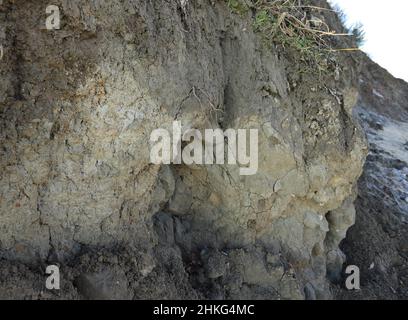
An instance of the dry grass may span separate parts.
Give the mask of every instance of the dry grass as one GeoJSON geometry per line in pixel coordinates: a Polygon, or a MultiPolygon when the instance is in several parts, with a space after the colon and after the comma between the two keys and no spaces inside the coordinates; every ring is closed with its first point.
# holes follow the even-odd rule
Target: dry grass
{"type": "Polygon", "coordinates": [[[255,12],[254,25],[255,30],[262,33],[267,39],[280,44],[284,47],[288,47],[293,48],[299,51],[305,59],[311,60],[320,64],[321,59],[329,53],[339,51],[351,51],[360,50],[357,48],[333,48],[331,38],[336,37],[347,37],[351,35],[347,33],[337,33],[331,29],[323,20],[317,17],[319,12],[324,11],[333,11],[333,10],[310,5],[310,1],[288,0],[227,0],[229,7],[234,11],[240,14],[244,14],[251,10],[255,12]]]}

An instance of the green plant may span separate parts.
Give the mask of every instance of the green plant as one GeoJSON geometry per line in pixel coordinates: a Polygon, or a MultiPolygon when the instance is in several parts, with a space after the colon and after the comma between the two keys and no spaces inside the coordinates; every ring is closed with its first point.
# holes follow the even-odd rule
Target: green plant
{"type": "Polygon", "coordinates": [[[257,31],[261,31],[263,30],[272,22],[267,10],[262,10],[258,12],[257,11],[255,18],[254,25],[254,29],[257,31]]]}
{"type": "MultiPolygon", "coordinates": [[[[227,0],[228,4],[235,12],[246,13],[251,10],[254,14],[253,26],[255,31],[262,33],[264,38],[273,42],[280,44],[285,48],[289,47],[300,52],[304,60],[315,62],[321,67],[326,59],[327,55],[335,51],[344,50],[355,50],[356,48],[337,49],[333,48],[331,39],[332,37],[349,36],[349,33],[337,33],[331,30],[324,20],[317,18],[319,12],[324,11],[334,11],[328,8],[324,8],[313,6],[310,1],[306,0],[301,2],[296,0],[227,0]]],[[[356,29],[356,37],[360,38],[360,29],[356,29]]]]}
{"type": "Polygon", "coordinates": [[[351,34],[353,35],[354,39],[355,40],[358,47],[361,47],[365,42],[365,32],[362,23],[356,23],[351,29],[351,34]]]}
{"type": "Polygon", "coordinates": [[[341,8],[337,5],[333,5],[333,10],[338,16],[342,24],[344,29],[349,33],[349,35],[353,37],[355,42],[358,47],[361,47],[365,42],[365,33],[364,29],[363,24],[359,22],[351,26],[351,27],[347,25],[347,16],[341,8]]]}
{"type": "Polygon", "coordinates": [[[245,1],[243,0],[226,0],[227,2],[228,7],[234,12],[238,14],[242,15],[246,14],[249,10],[249,8],[245,1]]]}

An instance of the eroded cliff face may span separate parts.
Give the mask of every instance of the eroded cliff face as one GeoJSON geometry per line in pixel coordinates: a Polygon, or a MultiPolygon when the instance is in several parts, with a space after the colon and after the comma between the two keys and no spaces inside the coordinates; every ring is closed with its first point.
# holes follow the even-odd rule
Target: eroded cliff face
{"type": "Polygon", "coordinates": [[[364,65],[360,77],[360,94],[357,106],[353,112],[364,128],[369,144],[369,154],[366,161],[363,174],[358,183],[358,196],[355,203],[357,214],[356,224],[349,231],[347,237],[342,246],[347,255],[347,264],[359,266],[361,273],[361,290],[357,292],[340,292],[336,297],[346,299],[407,299],[408,295],[408,246],[408,227],[407,223],[408,211],[408,85],[405,81],[395,78],[363,54],[362,59],[364,65]]]}
{"type": "MultiPolygon", "coordinates": [[[[351,115],[357,98],[355,61],[346,53],[333,54],[324,73],[313,70],[296,54],[274,45],[266,45],[259,34],[253,32],[251,15],[240,16],[232,13],[224,1],[56,1],[62,12],[61,29],[52,31],[44,29],[46,1],[2,1],[1,19],[4,56],[1,62],[0,126],[0,251],[4,271],[0,277],[0,297],[11,297],[58,298],[53,292],[42,293],[41,268],[50,263],[60,263],[64,282],[58,297],[113,298],[259,298],[309,299],[330,297],[327,280],[337,280],[345,257],[337,247],[354,221],[354,186],[361,173],[366,151],[365,142],[351,115]],[[255,176],[240,176],[237,166],[151,165],[149,157],[149,135],[156,128],[171,129],[174,120],[180,121],[185,128],[259,129],[259,169],[255,176]],[[34,274],[26,275],[26,265],[32,266],[34,274]]],[[[340,26],[335,16],[325,14],[330,23],[340,26]]]]}

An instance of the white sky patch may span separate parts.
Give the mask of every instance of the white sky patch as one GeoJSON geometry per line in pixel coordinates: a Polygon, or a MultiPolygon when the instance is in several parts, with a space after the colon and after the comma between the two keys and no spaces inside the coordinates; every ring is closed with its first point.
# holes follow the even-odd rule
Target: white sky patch
{"type": "Polygon", "coordinates": [[[330,3],[338,5],[344,11],[347,16],[349,26],[361,21],[364,26],[366,42],[362,48],[374,61],[378,63],[396,77],[408,81],[408,53],[407,55],[408,48],[406,31],[408,31],[407,23],[408,1],[404,0],[329,0],[330,3]]]}

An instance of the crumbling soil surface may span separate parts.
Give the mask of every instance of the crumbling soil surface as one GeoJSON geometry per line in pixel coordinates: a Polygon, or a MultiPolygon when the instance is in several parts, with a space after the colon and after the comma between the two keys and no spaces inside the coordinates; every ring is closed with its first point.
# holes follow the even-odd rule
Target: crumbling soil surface
{"type": "Polygon", "coordinates": [[[366,133],[370,148],[370,152],[365,165],[364,172],[358,183],[358,196],[356,202],[356,224],[348,231],[348,235],[341,246],[347,257],[346,265],[355,265],[360,268],[361,276],[361,290],[352,292],[348,291],[340,291],[337,297],[343,299],[408,299],[408,149],[406,145],[408,141],[408,84],[401,80],[393,78],[388,72],[368,59],[364,59],[363,69],[360,81],[360,98],[355,113],[366,133]]]}
{"type": "MultiPolygon", "coordinates": [[[[405,161],[387,153],[385,139],[396,136],[391,147],[398,148],[404,134],[395,135],[395,121],[374,122],[370,156],[359,184],[356,225],[342,245],[350,263],[358,264],[362,271],[362,291],[352,294],[330,284],[341,280],[341,269],[346,258],[339,246],[356,217],[354,202],[357,181],[363,170],[368,146],[356,119],[364,119],[370,110],[378,114],[381,106],[404,97],[404,85],[398,82],[398,94],[388,97],[388,85],[371,90],[378,71],[374,66],[363,77],[367,84],[360,89],[361,114],[352,117],[358,94],[358,56],[337,52],[326,58],[322,73],[298,52],[270,42],[254,31],[251,11],[242,15],[232,12],[225,1],[102,1],[56,0],[64,15],[61,30],[44,30],[46,0],[16,1],[4,0],[0,12],[0,20],[6,29],[0,34],[6,50],[0,69],[0,299],[305,299],[405,297],[406,231],[403,216],[405,210],[400,172],[406,174],[405,161]],[[156,128],[171,128],[176,119],[186,128],[259,129],[259,164],[257,175],[242,177],[237,166],[152,165],[149,158],[149,134],[156,128]],[[46,269],[49,265],[60,266],[61,290],[45,290],[46,269]],[[384,104],[374,104],[372,94],[385,96],[384,104]],[[379,181],[389,188],[378,188],[379,181]],[[378,144],[373,136],[382,137],[378,144]]],[[[304,14],[323,20],[337,31],[342,29],[338,16],[326,10],[311,12],[304,14]]],[[[381,115],[388,119],[396,114],[384,111],[381,115]]],[[[326,1],[316,0],[316,5],[328,7],[326,1]]],[[[399,115],[392,120],[403,122],[399,115]]]]}

